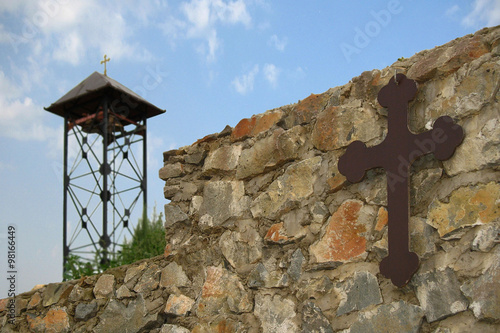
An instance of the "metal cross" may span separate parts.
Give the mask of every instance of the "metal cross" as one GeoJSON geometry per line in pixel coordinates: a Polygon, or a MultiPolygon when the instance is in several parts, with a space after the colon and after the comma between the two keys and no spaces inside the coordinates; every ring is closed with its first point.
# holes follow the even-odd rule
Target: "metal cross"
{"type": "Polygon", "coordinates": [[[435,122],[432,130],[419,134],[414,134],[409,131],[407,123],[408,102],[412,100],[416,94],[417,90],[416,82],[402,74],[398,74],[391,78],[389,83],[381,89],[378,95],[378,100],[381,106],[388,108],[388,128],[387,135],[383,142],[373,147],[368,147],[360,141],[354,141],[348,146],[344,155],[339,159],[338,166],[339,171],[351,182],[359,182],[364,176],[366,171],[372,168],[381,167],[386,170],[388,200],[387,204],[388,216],[388,256],[383,259],[380,264],[380,272],[399,287],[406,285],[419,266],[419,260],[417,255],[409,250],[409,172],[411,163],[419,157],[428,153],[433,153],[438,160],[445,160],[450,158],[458,145],[462,142],[464,135],[462,127],[458,125],[448,116],[439,117],[435,122]]]}
{"type": "Polygon", "coordinates": [[[100,64],[104,64],[104,75],[107,76],[106,63],[112,59],[108,58],[107,57],[105,53],[104,58],[105,59],[101,61],[100,64]]]}

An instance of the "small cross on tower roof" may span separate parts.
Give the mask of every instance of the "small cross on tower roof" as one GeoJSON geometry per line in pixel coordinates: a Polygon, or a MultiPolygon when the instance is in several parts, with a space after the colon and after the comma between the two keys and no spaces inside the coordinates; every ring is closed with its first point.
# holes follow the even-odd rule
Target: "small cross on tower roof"
{"type": "Polygon", "coordinates": [[[106,53],[104,56],[104,60],[101,61],[100,64],[104,64],[104,75],[107,76],[106,63],[111,60],[110,59],[109,57],[108,59],[106,53]]]}

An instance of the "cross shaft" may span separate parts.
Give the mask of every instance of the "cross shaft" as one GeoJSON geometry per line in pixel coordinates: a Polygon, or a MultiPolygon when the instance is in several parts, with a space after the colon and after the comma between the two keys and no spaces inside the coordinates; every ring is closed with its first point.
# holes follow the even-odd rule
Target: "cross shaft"
{"type": "Polygon", "coordinates": [[[419,263],[418,256],[409,250],[409,174],[411,163],[421,156],[432,152],[438,160],[446,160],[452,156],[457,146],[462,142],[464,134],[462,128],[449,117],[445,116],[438,118],[434,124],[432,130],[418,134],[413,134],[408,128],[408,102],[412,100],[416,94],[417,90],[416,82],[399,73],[378,93],[378,100],[381,105],[388,108],[388,133],[383,142],[373,147],[367,147],[362,141],[354,141],[347,148],[346,152],[339,160],[338,169],[352,183],[361,181],[368,169],[381,167],[386,171],[388,199],[387,203],[388,215],[388,231],[389,255],[380,262],[380,272],[396,285],[400,287],[408,283],[411,277],[418,268],[419,263]]]}

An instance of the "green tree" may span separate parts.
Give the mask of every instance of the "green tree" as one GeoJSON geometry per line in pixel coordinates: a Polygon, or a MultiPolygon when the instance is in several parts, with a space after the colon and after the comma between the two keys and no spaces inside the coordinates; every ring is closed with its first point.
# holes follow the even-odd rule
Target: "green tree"
{"type": "Polygon", "coordinates": [[[162,254],[166,245],[165,233],[162,214],[156,214],[156,208],[155,206],[150,220],[145,213],[139,220],[130,241],[125,240],[121,250],[107,264],[103,264],[98,261],[98,254],[93,261],[86,260],[74,254],[70,254],[66,261],[63,277],[64,280],[77,279],[83,276],[87,276],[100,273],[110,268],[130,264],[139,260],[153,257],[162,254]]]}
{"type": "Polygon", "coordinates": [[[146,216],[140,219],[134,230],[134,232],[130,241],[125,240],[120,253],[118,254],[117,259],[119,265],[123,265],[130,264],[139,260],[156,256],[163,253],[166,245],[164,225],[161,212],[158,216],[156,212],[156,207],[153,210],[152,218],[150,219],[146,216]]]}

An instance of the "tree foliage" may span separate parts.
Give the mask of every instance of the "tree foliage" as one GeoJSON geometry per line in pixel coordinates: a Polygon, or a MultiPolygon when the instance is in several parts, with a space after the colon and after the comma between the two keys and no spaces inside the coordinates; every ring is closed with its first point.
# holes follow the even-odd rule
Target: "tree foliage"
{"type": "Polygon", "coordinates": [[[154,208],[151,219],[144,214],[143,218],[140,218],[134,230],[131,240],[129,242],[126,238],[120,251],[107,263],[103,264],[98,261],[99,255],[96,254],[94,260],[86,260],[74,254],[70,254],[66,259],[66,263],[64,268],[63,279],[68,280],[81,278],[83,276],[88,276],[100,273],[110,268],[133,263],[139,260],[153,257],[162,254],[166,245],[162,214],[156,214],[156,208],[154,208]]]}

